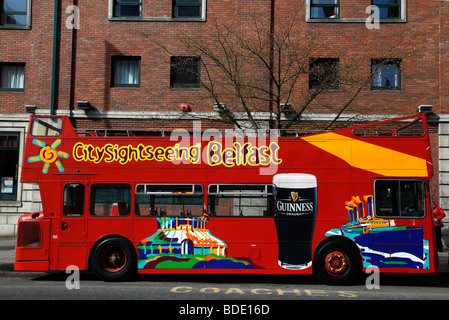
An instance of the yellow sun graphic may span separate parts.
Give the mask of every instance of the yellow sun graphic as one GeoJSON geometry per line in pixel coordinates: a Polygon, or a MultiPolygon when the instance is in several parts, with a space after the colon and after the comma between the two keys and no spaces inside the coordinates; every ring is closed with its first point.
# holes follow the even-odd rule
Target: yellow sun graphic
{"type": "Polygon", "coordinates": [[[50,146],[47,146],[45,142],[35,139],[31,142],[41,148],[38,156],[32,156],[28,158],[28,162],[32,163],[33,162],[43,161],[44,165],[42,171],[45,175],[48,171],[50,166],[50,164],[54,162],[60,173],[64,171],[64,167],[58,159],[58,157],[62,157],[62,158],[66,159],[70,156],[66,152],[54,150],[60,145],[61,141],[60,139],[55,140],[50,146]]]}

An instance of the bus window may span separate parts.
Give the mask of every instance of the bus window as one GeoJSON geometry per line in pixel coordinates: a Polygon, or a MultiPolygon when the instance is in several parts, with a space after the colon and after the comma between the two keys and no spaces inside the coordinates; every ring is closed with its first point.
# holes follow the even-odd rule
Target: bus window
{"type": "Polygon", "coordinates": [[[64,186],[63,201],[63,214],[66,216],[82,216],[84,212],[84,206],[85,188],[83,184],[79,183],[69,183],[64,186]]]}
{"type": "Polygon", "coordinates": [[[274,216],[274,186],[266,184],[211,184],[209,187],[209,197],[208,201],[209,207],[209,211],[212,216],[274,216]]]}
{"type": "Polygon", "coordinates": [[[425,201],[425,193],[424,182],[421,180],[402,180],[380,179],[375,181],[375,214],[379,217],[411,217],[415,218],[424,217],[425,213],[424,205],[425,201]]]}
{"type": "Polygon", "coordinates": [[[204,202],[203,195],[203,186],[199,184],[137,184],[136,189],[135,214],[139,216],[201,216],[203,213],[203,206],[204,202]]]}
{"type": "Polygon", "coordinates": [[[53,117],[47,117],[43,118],[34,118],[31,125],[31,136],[59,136],[62,131],[62,123],[63,123],[61,118],[53,117]]]}
{"type": "Polygon", "coordinates": [[[90,205],[90,214],[94,216],[125,216],[130,213],[131,197],[131,187],[129,184],[119,183],[100,183],[96,184],[92,184],[91,188],[90,205]]]}
{"type": "Polygon", "coordinates": [[[407,137],[417,137],[425,135],[425,131],[424,126],[422,120],[418,118],[411,122],[398,121],[388,122],[383,122],[374,124],[370,124],[363,126],[354,128],[352,133],[356,136],[375,137],[392,137],[396,136],[407,137]]]}

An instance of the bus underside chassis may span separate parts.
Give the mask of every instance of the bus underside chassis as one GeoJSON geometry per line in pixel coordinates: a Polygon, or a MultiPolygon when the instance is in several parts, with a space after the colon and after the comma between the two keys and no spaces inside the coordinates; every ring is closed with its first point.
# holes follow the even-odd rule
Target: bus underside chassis
{"type": "Polygon", "coordinates": [[[329,285],[346,285],[354,282],[360,276],[362,269],[361,257],[357,249],[352,245],[346,241],[342,240],[333,240],[323,245],[317,252],[314,262],[316,277],[322,282],[329,285]]]}
{"type": "Polygon", "coordinates": [[[130,242],[123,238],[117,237],[113,237],[101,241],[95,249],[91,258],[91,268],[97,277],[105,281],[124,281],[135,275],[137,271],[137,262],[136,251],[130,242]]]}

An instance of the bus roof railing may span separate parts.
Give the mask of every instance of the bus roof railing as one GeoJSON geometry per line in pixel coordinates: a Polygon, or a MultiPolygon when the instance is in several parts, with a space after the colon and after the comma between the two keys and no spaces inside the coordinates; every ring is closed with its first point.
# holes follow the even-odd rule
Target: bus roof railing
{"type": "MultiPolygon", "coordinates": [[[[35,116],[30,123],[30,132],[32,136],[54,136],[62,134],[68,134],[70,130],[78,136],[93,137],[178,137],[186,136],[200,137],[224,137],[228,136],[233,137],[303,137],[309,135],[331,131],[332,130],[321,130],[296,128],[290,129],[254,129],[248,128],[242,129],[220,128],[222,129],[211,128],[202,130],[194,127],[189,129],[179,128],[145,128],[117,129],[101,128],[97,129],[91,128],[81,128],[75,129],[69,121],[57,116],[35,116]]],[[[426,135],[425,117],[421,114],[416,114],[408,116],[367,123],[351,123],[348,127],[338,128],[332,131],[336,132],[340,132],[346,135],[351,134],[357,137],[386,137],[391,136],[414,137],[426,135]]]]}
{"type": "Polygon", "coordinates": [[[193,129],[188,130],[184,129],[107,129],[74,129],[78,136],[114,137],[121,137],[119,136],[128,137],[168,137],[173,135],[177,137],[182,136],[195,136],[199,133],[203,136],[265,136],[300,137],[308,135],[328,131],[326,130],[289,129],[260,129],[256,130],[252,129],[245,130],[235,129],[208,129],[201,131],[196,131],[193,129]]]}

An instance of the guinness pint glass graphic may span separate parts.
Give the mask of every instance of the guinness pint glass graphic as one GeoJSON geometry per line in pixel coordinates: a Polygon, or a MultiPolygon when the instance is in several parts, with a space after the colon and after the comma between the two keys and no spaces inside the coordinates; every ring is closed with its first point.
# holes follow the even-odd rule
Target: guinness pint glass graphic
{"type": "Polygon", "coordinates": [[[278,174],[273,177],[273,182],[276,186],[276,207],[275,224],[277,233],[279,254],[278,260],[279,266],[287,269],[298,270],[304,269],[310,267],[312,263],[312,256],[311,249],[313,233],[315,223],[317,204],[317,181],[314,175],[298,173],[287,173],[283,174],[278,174]]]}

